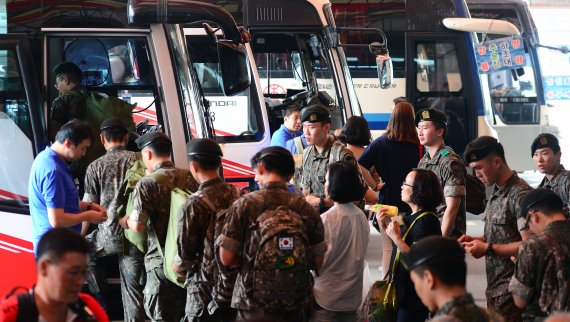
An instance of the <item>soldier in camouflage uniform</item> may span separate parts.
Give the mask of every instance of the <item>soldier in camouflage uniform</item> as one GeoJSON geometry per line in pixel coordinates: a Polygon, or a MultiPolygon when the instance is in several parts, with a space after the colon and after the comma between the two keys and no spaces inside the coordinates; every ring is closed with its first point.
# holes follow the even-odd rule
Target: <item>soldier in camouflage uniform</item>
{"type": "Polygon", "coordinates": [[[190,171],[200,184],[198,191],[190,197],[181,210],[178,237],[177,271],[180,275],[185,274],[187,293],[185,320],[189,322],[222,321],[234,321],[237,313],[230,306],[233,285],[225,285],[220,276],[215,255],[214,241],[217,236],[215,231],[224,226],[217,217],[219,211],[229,208],[233,202],[240,197],[240,190],[231,184],[225,183],[219,175],[222,153],[221,149],[215,141],[210,139],[194,139],[188,143],[187,150],[190,163],[190,171]],[[220,294],[220,287],[227,287],[221,293],[226,294],[227,298],[217,297],[216,294],[220,294]]]}
{"type": "Polygon", "coordinates": [[[100,224],[85,238],[90,242],[92,250],[89,263],[88,284],[91,292],[101,300],[106,289],[106,269],[98,259],[104,257],[117,254],[121,281],[121,292],[123,304],[125,321],[145,321],[145,315],[143,305],[143,292],[145,274],[144,269],[143,254],[124,238],[123,230],[120,226],[116,207],[124,203],[124,197],[119,191],[124,179],[126,172],[136,160],[136,153],[124,150],[128,140],[128,131],[124,123],[119,118],[109,118],[102,123],[100,128],[102,141],[107,153],[90,164],[87,170],[85,181],[85,192],[83,201],[99,203],[107,209],[108,220],[100,224]]]}
{"type": "Polygon", "coordinates": [[[69,62],[63,62],[55,66],[53,71],[56,77],[56,87],[60,95],[52,103],[50,118],[50,140],[54,138],[56,133],[62,125],[67,123],[72,119],[86,120],[87,116],[86,104],[85,103],[87,92],[81,83],[82,79],[82,72],[76,64],[69,62]]]}
{"type": "Polygon", "coordinates": [[[537,136],[531,146],[531,154],[539,172],[545,174],[544,178],[540,183],[538,187],[543,187],[554,191],[562,200],[565,207],[565,214],[568,215],[568,202],[570,195],[570,171],[566,171],[564,167],[560,162],[561,156],[560,146],[557,138],[551,134],[545,133],[537,136]]]}
{"type": "Polygon", "coordinates": [[[418,137],[420,142],[425,148],[426,152],[418,164],[418,168],[428,169],[434,172],[438,176],[444,193],[444,202],[438,209],[438,215],[440,216],[442,224],[442,235],[457,238],[466,233],[466,186],[465,167],[460,157],[449,147],[444,144],[444,139],[447,132],[447,116],[442,112],[428,108],[419,111],[416,115],[416,123],[418,130],[418,137]]]}
{"type": "MultiPolygon", "coordinates": [[[[256,255],[259,247],[259,240],[255,238],[250,227],[264,211],[276,209],[281,206],[286,207],[300,216],[304,224],[309,242],[317,269],[321,266],[326,247],[324,240],[324,229],[322,221],[312,206],[304,200],[301,196],[288,192],[286,183],[294,173],[294,161],[292,155],[286,150],[280,147],[270,147],[262,150],[258,167],[259,179],[262,189],[244,196],[234,203],[228,212],[228,217],[221,236],[217,240],[220,246],[219,254],[222,264],[227,267],[239,267],[240,271],[237,278],[233,294],[232,306],[238,310],[238,320],[245,319],[259,315],[264,315],[282,318],[284,321],[301,322],[308,320],[307,313],[309,307],[285,307],[279,312],[273,312],[266,310],[251,297],[253,290],[253,276],[256,255]]],[[[307,297],[310,291],[310,285],[307,285],[307,297]]]]}
{"type": "Polygon", "coordinates": [[[301,120],[305,137],[309,145],[303,152],[301,187],[308,203],[310,204],[321,213],[323,213],[333,206],[334,202],[325,196],[324,186],[326,173],[326,166],[330,163],[338,161],[348,161],[356,164],[356,160],[352,152],[339,142],[332,139],[328,134],[331,124],[329,111],[324,105],[316,104],[303,109],[301,115],[301,120]]]}
{"type": "MultiPolygon", "coordinates": [[[[170,210],[171,190],[167,187],[150,176],[145,176],[137,184],[134,191],[134,201],[133,210],[126,220],[129,228],[139,232],[146,226],[149,235],[148,242],[148,249],[144,259],[146,274],[146,284],[144,290],[144,305],[147,315],[154,321],[178,321],[183,318],[186,294],[184,289],[176,285],[166,278],[163,271],[163,259],[160,253],[159,246],[164,249],[170,210]],[[152,238],[153,234],[157,238],[152,238]]],[[[181,172],[175,168],[170,158],[172,147],[171,138],[160,132],[150,132],[138,138],[136,142],[142,153],[142,158],[148,173],[156,172],[170,179],[174,187],[178,181],[181,172]]],[[[185,191],[197,191],[198,185],[192,176],[188,174],[185,191]]]]}
{"type": "Polygon", "coordinates": [[[402,262],[409,271],[417,293],[423,303],[431,312],[435,312],[434,317],[431,321],[441,322],[446,321],[479,322],[495,321],[486,310],[476,305],[472,296],[466,289],[466,282],[467,266],[465,260],[465,252],[455,239],[438,236],[429,236],[413,244],[408,253],[401,253],[402,262]]]}
{"type": "Polygon", "coordinates": [[[519,249],[516,261],[514,274],[510,282],[509,289],[512,293],[516,306],[524,308],[523,321],[543,321],[548,315],[558,311],[570,311],[570,223],[563,213],[563,202],[554,192],[544,188],[539,188],[528,193],[522,201],[522,216],[526,218],[528,229],[536,234],[523,242],[519,249]]]}
{"type": "Polygon", "coordinates": [[[520,321],[522,311],[516,307],[508,288],[509,282],[514,271],[514,264],[509,257],[515,256],[522,241],[531,234],[525,230],[525,220],[520,217],[522,198],[532,189],[529,185],[510,169],[506,162],[502,145],[494,138],[487,136],[482,136],[468,144],[465,153],[465,159],[474,170],[478,178],[487,186],[494,186],[494,190],[487,203],[484,213],[484,236],[476,237],[465,235],[458,240],[463,243],[466,251],[476,258],[485,256],[486,262],[487,285],[486,294],[488,308],[502,315],[506,321],[520,321]]]}

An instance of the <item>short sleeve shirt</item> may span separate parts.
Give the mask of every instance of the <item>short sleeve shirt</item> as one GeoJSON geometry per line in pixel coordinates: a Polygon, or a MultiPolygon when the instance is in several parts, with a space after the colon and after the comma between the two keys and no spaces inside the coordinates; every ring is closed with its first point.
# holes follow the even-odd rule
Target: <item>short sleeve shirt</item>
{"type": "MultiPolygon", "coordinates": [[[[75,184],[68,164],[54,151],[48,146],[44,151],[40,152],[34,161],[32,165],[29,181],[29,204],[32,223],[32,228],[34,251],[39,240],[44,233],[53,228],[49,222],[47,211],[48,208],[56,209],[62,208],[65,213],[77,214],[81,212],[77,188],[75,184]]],[[[81,228],[81,223],[70,228],[79,232],[81,228]]]]}
{"type": "Polygon", "coordinates": [[[290,130],[286,128],[284,124],[282,124],[281,127],[272,134],[270,146],[280,146],[286,148],[286,143],[287,141],[299,136],[303,134],[302,133],[301,131],[294,132],[293,135],[290,130]]]}
{"type": "MultiPolygon", "coordinates": [[[[521,241],[520,230],[525,226],[525,220],[520,217],[521,209],[521,202],[523,198],[532,188],[513,171],[512,175],[502,187],[495,186],[494,191],[487,202],[484,213],[484,236],[487,242],[495,244],[508,244],[514,242],[521,241]]],[[[501,257],[494,254],[486,255],[487,288],[486,293],[487,298],[493,298],[504,295],[508,293],[508,285],[514,270],[514,263],[507,257],[501,257]]]]}

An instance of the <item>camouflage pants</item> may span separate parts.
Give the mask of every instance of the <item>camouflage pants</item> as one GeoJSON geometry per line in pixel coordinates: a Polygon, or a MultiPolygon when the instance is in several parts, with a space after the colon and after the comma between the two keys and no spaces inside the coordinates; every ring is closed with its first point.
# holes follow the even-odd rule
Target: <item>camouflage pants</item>
{"type": "Polygon", "coordinates": [[[176,322],[181,320],[184,314],[186,295],[186,290],[174,284],[165,277],[162,266],[153,269],[147,272],[147,278],[144,290],[144,307],[147,315],[154,321],[176,322]]]}
{"type": "Polygon", "coordinates": [[[505,322],[517,322],[522,321],[522,310],[518,308],[515,304],[511,293],[509,293],[493,298],[487,299],[487,305],[489,310],[493,312],[498,314],[503,317],[505,322]]]}
{"type": "MultiPolygon", "coordinates": [[[[132,249],[129,254],[117,253],[121,287],[121,296],[123,304],[124,320],[130,322],[145,321],[146,318],[143,305],[143,291],[146,277],[144,267],[144,254],[134,247],[132,249]]],[[[107,279],[107,270],[105,266],[109,261],[108,260],[110,255],[105,253],[98,253],[91,257],[89,263],[89,269],[87,281],[91,293],[100,301],[105,302],[104,293],[108,290],[107,279]]]]}

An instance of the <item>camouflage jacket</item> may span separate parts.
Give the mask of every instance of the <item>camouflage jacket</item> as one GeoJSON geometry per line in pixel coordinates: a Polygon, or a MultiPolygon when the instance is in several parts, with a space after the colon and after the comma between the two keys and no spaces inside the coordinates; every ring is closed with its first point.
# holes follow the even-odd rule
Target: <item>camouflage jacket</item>
{"type": "Polygon", "coordinates": [[[241,257],[241,265],[234,289],[232,301],[232,307],[242,310],[256,309],[257,305],[250,297],[253,285],[253,278],[252,274],[254,262],[257,253],[258,245],[251,242],[254,238],[249,228],[264,211],[278,208],[280,206],[285,206],[300,215],[305,225],[309,241],[314,256],[322,256],[326,250],[326,246],[324,242],[324,227],[321,219],[312,206],[305,201],[303,197],[288,192],[286,183],[281,182],[268,182],[261,190],[250,193],[248,197],[242,197],[229,208],[227,220],[222,235],[218,238],[217,243],[226,250],[234,253],[241,257]]]}
{"type": "MultiPolygon", "coordinates": [[[[495,244],[508,244],[514,242],[521,241],[520,230],[525,226],[525,220],[520,218],[521,207],[520,203],[523,198],[532,188],[513,171],[512,175],[502,187],[495,186],[494,191],[487,202],[484,214],[484,236],[487,242],[495,244]]],[[[508,293],[508,285],[514,270],[514,263],[507,257],[501,257],[494,254],[486,256],[487,289],[486,294],[488,299],[500,296],[508,293]]]]}
{"type": "Polygon", "coordinates": [[[543,232],[530,238],[523,242],[519,249],[516,261],[514,274],[509,285],[509,291],[529,304],[523,315],[524,319],[534,320],[535,316],[543,317],[556,311],[570,311],[570,221],[564,220],[549,223],[543,232]]]}
{"type": "Polygon", "coordinates": [[[566,208],[568,207],[568,203],[570,195],[570,171],[566,171],[563,165],[560,165],[555,174],[551,180],[548,180],[545,176],[538,186],[549,189],[555,192],[562,200],[566,208]]]}
{"type": "Polygon", "coordinates": [[[469,292],[464,295],[452,299],[439,308],[439,309],[430,321],[445,322],[485,322],[492,321],[497,322],[501,319],[495,318],[491,318],[490,314],[484,309],[476,305],[472,296],[469,292]]]}
{"type": "MultiPolygon", "coordinates": [[[[444,197],[460,197],[460,204],[456,216],[454,225],[450,235],[457,238],[466,233],[466,186],[465,167],[460,157],[448,146],[441,145],[432,159],[426,149],[426,152],[418,164],[418,168],[427,169],[433,171],[438,177],[443,190],[444,197]]],[[[442,217],[446,208],[445,199],[440,207],[438,207],[438,216],[442,217]]]]}
{"type": "MultiPolygon", "coordinates": [[[[144,176],[137,184],[133,193],[134,194],[133,211],[130,215],[130,219],[147,225],[150,237],[150,230],[154,230],[161,247],[164,248],[165,244],[168,222],[170,214],[170,197],[171,193],[170,189],[149,176],[144,176]]],[[[145,255],[145,268],[147,272],[162,265],[163,261],[158,248],[157,241],[153,238],[148,238],[148,249],[145,255]]],[[[178,174],[172,162],[168,161],[156,165],[153,169],[153,172],[159,171],[164,175],[170,177],[174,186],[178,180],[178,174]]],[[[193,192],[198,189],[198,184],[190,173],[188,176],[185,190],[193,192]]]]}
{"type": "Polygon", "coordinates": [[[98,256],[103,256],[117,253],[123,250],[122,246],[123,230],[119,224],[119,218],[117,214],[117,207],[125,203],[124,196],[120,194],[120,189],[125,177],[126,172],[136,160],[136,152],[127,151],[122,147],[113,147],[107,151],[105,155],[95,160],[88,166],[85,179],[85,192],[83,200],[87,202],[93,202],[98,203],[107,209],[107,213],[108,219],[104,222],[99,224],[96,230],[86,238],[91,241],[94,253],[98,256]]]}
{"type": "Polygon", "coordinates": [[[302,169],[301,188],[308,190],[309,194],[319,197],[324,196],[324,187],[326,171],[326,166],[332,161],[348,161],[356,164],[356,160],[352,152],[345,147],[340,142],[329,139],[322,153],[318,153],[317,149],[312,145],[306,148],[303,155],[302,169]],[[338,155],[331,155],[331,152],[336,153],[338,155]],[[336,145],[339,147],[332,147],[336,145]]]}
{"type": "Polygon", "coordinates": [[[52,103],[50,116],[51,122],[50,128],[52,133],[54,134],[58,131],[60,127],[68,122],[72,119],[86,120],[87,116],[86,100],[87,90],[82,86],[77,86],[72,89],[70,93],[58,96],[52,103]]]}
{"type": "Polygon", "coordinates": [[[181,266],[187,272],[186,286],[188,290],[187,307],[186,313],[192,312],[194,316],[201,316],[202,309],[207,306],[212,299],[214,290],[219,281],[219,273],[215,256],[214,244],[216,235],[216,221],[217,211],[228,209],[231,205],[241,195],[238,188],[225,182],[220,178],[215,178],[201,184],[197,192],[191,196],[183,207],[179,216],[178,249],[178,256],[181,262],[181,266]]]}

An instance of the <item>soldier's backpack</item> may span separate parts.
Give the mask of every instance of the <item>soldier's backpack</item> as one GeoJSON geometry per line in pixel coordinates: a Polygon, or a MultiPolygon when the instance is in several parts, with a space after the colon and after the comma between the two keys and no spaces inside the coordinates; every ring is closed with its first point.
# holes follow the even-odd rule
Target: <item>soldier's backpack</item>
{"type": "MultiPolygon", "coordinates": [[[[134,192],[137,182],[146,175],[144,163],[142,161],[140,152],[137,152],[137,159],[127,171],[123,182],[119,191],[122,199],[117,208],[116,212],[121,218],[125,215],[129,215],[132,213],[134,200],[134,192]]],[[[124,234],[125,238],[142,252],[146,254],[147,248],[147,237],[146,224],[141,232],[135,232],[130,229],[125,229],[124,234]]]]}
{"type": "Polygon", "coordinates": [[[163,259],[163,270],[166,277],[172,282],[180,287],[184,288],[185,277],[181,277],[174,271],[173,266],[177,253],[177,241],[179,213],[192,192],[185,190],[186,182],[189,174],[188,170],[176,168],[178,175],[178,182],[173,186],[170,179],[161,173],[153,172],[149,176],[165,186],[171,191],[170,198],[170,207],[165,244],[164,249],[160,246],[155,231],[151,229],[148,232],[149,237],[155,239],[160,254],[163,259]]]}
{"type": "Polygon", "coordinates": [[[484,184],[478,179],[474,176],[466,172],[466,211],[476,215],[478,215],[484,212],[486,205],[486,193],[484,184]]]}
{"type": "Polygon", "coordinates": [[[308,304],[311,290],[310,281],[311,281],[310,270],[314,268],[313,259],[305,225],[300,215],[286,207],[281,206],[276,209],[263,211],[250,228],[252,232],[252,244],[258,245],[252,268],[252,280],[251,299],[269,312],[285,312],[298,310],[308,304]]]}

